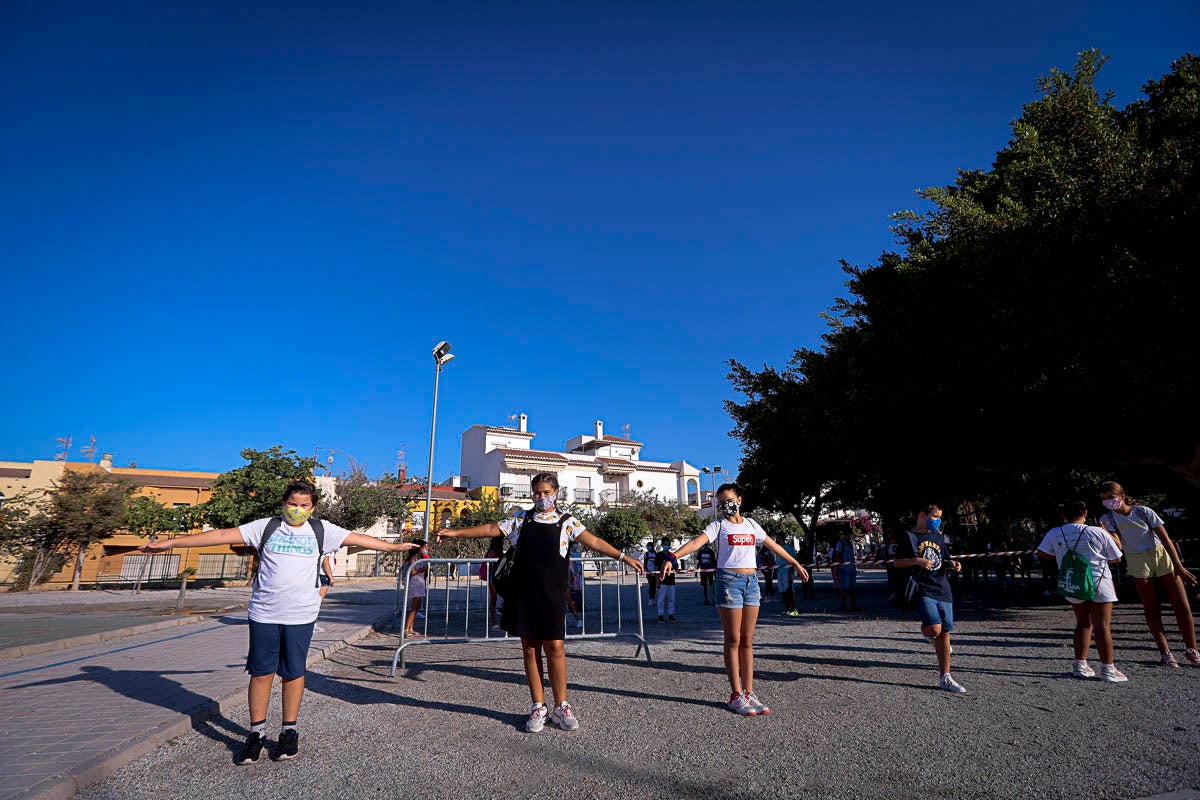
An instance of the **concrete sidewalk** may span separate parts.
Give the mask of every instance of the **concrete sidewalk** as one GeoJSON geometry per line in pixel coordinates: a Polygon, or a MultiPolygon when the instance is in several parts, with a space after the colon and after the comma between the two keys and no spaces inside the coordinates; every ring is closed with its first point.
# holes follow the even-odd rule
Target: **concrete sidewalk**
{"type": "MultiPolygon", "coordinates": [[[[0,662],[0,799],[67,798],[206,720],[217,719],[231,743],[245,736],[245,720],[228,721],[229,710],[244,706],[247,677],[244,671],[247,637],[245,611],[209,616],[194,624],[0,662]]],[[[373,586],[347,587],[331,594],[323,607],[319,624],[326,630],[313,636],[310,664],[370,633],[372,626],[391,618],[395,594],[389,582],[373,586]]]]}

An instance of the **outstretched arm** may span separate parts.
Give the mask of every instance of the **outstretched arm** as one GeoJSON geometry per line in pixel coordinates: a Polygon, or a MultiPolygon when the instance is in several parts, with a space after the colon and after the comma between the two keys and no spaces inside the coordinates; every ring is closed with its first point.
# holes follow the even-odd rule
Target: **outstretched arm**
{"type": "Polygon", "coordinates": [[[343,542],[344,546],[350,546],[383,551],[406,551],[418,547],[414,542],[390,542],[365,534],[350,532],[343,542]]]}
{"type": "Polygon", "coordinates": [[[808,577],[808,573],[804,566],[802,565],[781,546],[769,537],[764,540],[764,545],[778,556],[792,565],[796,570],[801,581],[807,581],[808,577]]]}
{"type": "Polygon", "coordinates": [[[1155,528],[1155,532],[1158,536],[1169,556],[1172,562],[1175,574],[1181,578],[1185,584],[1192,585],[1197,585],[1197,578],[1184,567],[1174,543],[1170,538],[1164,526],[1160,525],[1155,528]]]}
{"type": "Polygon", "coordinates": [[[139,548],[141,552],[151,553],[164,552],[176,547],[201,547],[224,544],[245,544],[240,531],[237,527],[208,531],[202,533],[153,541],[139,548]]]}
{"type": "Polygon", "coordinates": [[[496,523],[486,523],[486,524],[460,529],[450,529],[444,528],[437,531],[435,535],[435,542],[440,544],[444,539],[465,538],[489,538],[504,534],[496,523]]]}
{"type": "Polygon", "coordinates": [[[588,530],[583,530],[576,536],[576,540],[584,547],[623,562],[639,573],[644,573],[644,565],[638,560],[622,553],[608,542],[592,534],[588,530]]]}

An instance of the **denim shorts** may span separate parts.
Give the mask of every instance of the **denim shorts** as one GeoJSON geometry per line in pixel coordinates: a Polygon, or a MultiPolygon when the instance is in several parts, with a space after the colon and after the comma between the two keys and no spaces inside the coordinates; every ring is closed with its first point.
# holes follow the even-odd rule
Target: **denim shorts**
{"type": "Polygon", "coordinates": [[[761,596],[757,573],[739,573],[726,569],[718,569],[716,575],[716,606],[721,607],[735,609],[760,606],[761,596]]]}
{"type": "Polygon", "coordinates": [[[940,601],[925,597],[920,597],[917,606],[917,610],[923,626],[941,625],[944,632],[950,632],[954,630],[953,606],[950,602],[940,601]]]}
{"type": "Polygon", "coordinates": [[[277,674],[283,679],[290,680],[304,676],[309,647],[315,623],[289,625],[257,622],[250,620],[249,652],[247,658],[246,671],[253,677],[277,674]]]}

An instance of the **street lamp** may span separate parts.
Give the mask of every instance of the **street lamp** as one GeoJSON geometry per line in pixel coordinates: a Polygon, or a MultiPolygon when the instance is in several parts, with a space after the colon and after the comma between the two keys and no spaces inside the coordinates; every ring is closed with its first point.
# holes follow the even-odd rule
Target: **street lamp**
{"type": "Polygon", "coordinates": [[[424,538],[428,541],[430,528],[430,517],[432,513],[432,494],[434,470],[434,457],[438,393],[441,368],[456,357],[450,353],[451,346],[447,341],[441,341],[433,348],[432,353],[436,365],[435,370],[435,383],[434,387],[427,481],[427,503],[424,518],[424,538]]]}
{"type": "Polygon", "coordinates": [[[710,504],[715,507],[715,498],[717,491],[716,475],[723,472],[723,468],[720,466],[706,467],[708,466],[700,468],[703,474],[712,474],[712,492],[710,504]]]}

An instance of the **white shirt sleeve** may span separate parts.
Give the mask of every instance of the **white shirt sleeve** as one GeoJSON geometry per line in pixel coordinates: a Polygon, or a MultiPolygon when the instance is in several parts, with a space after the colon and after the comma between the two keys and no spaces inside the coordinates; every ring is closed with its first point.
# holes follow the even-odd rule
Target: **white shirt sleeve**
{"type": "Polygon", "coordinates": [[[580,533],[586,530],[582,523],[572,516],[568,515],[568,518],[564,524],[563,529],[567,536],[568,541],[574,541],[580,533]]]}
{"type": "Polygon", "coordinates": [[[328,554],[337,552],[342,547],[344,542],[348,535],[353,532],[328,522],[322,521],[324,530],[323,549],[323,553],[328,554]]]}
{"type": "Polygon", "coordinates": [[[703,535],[705,536],[710,544],[715,542],[720,530],[720,521],[713,521],[706,526],[703,531],[703,535]]]}
{"type": "Polygon", "coordinates": [[[498,526],[502,532],[509,540],[511,545],[515,545],[519,536],[519,532],[524,519],[524,510],[516,512],[511,516],[498,523],[498,526]]]}
{"type": "Polygon", "coordinates": [[[271,518],[264,518],[247,523],[238,527],[240,534],[245,545],[256,550],[260,547],[263,534],[267,524],[271,518]]]}
{"type": "Polygon", "coordinates": [[[1096,536],[1099,553],[1105,560],[1113,561],[1121,558],[1122,552],[1109,534],[1101,528],[1089,528],[1096,536]]]}
{"type": "Polygon", "coordinates": [[[1164,524],[1159,515],[1151,508],[1144,506],[1137,506],[1138,515],[1151,531],[1164,524]]]}

